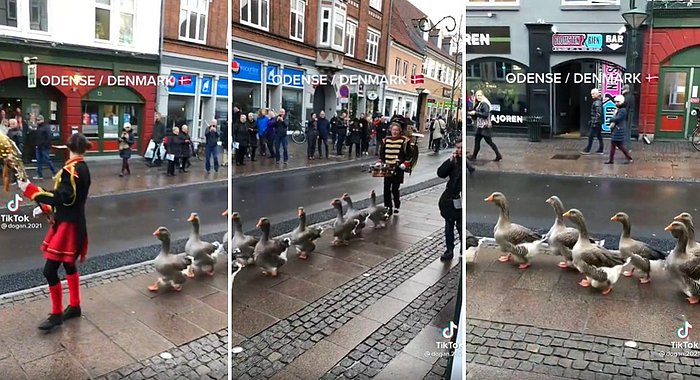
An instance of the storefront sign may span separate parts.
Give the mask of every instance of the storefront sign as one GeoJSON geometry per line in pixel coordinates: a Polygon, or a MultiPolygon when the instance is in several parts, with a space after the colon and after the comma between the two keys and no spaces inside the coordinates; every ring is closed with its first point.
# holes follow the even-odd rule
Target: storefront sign
{"type": "Polygon", "coordinates": [[[266,68],[266,83],[268,84],[275,85],[279,85],[280,83],[279,71],[279,67],[274,65],[268,65],[266,68]]]}
{"type": "Polygon", "coordinates": [[[449,88],[447,88],[443,87],[443,94],[442,96],[446,98],[452,98],[452,90],[449,88]]]}
{"type": "Polygon", "coordinates": [[[203,77],[201,86],[200,90],[200,94],[203,95],[212,95],[213,89],[212,82],[213,84],[213,78],[211,77],[203,77]]]}
{"type": "Polygon", "coordinates": [[[290,87],[303,88],[304,86],[303,80],[304,72],[303,70],[300,70],[288,68],[284,68],[283,73],[283,81],[284,86],[290,87]]]}
{"type": "Polygon", "coordinates": [[[217,81],[217,85],[216,96],[218,97],[222,97],[227,98],[229,89],[228,88],[228,81],[226,78],[222,77],[217,81]]]}
{"type": "Polygon", "coordinates": [[[378,97],[378,95],[374,92],[369,92],[367,95],[367,99],[371,101],[373,101],[377,99],[378,97]]]}
{"type": "Polygon", "coordinates": [[[187,74],[171,73],[171,80],[170,82],[172,86],[169,86],[169,92],[179,94],[187,94],[194,95],[196,92],[196,88],[197,78],[195,74],[187,74]]]}
{"type": "Polygon", "coordinates": [[[603,107],[604,121],[602,128],[604,132],[611,132],[610,120],[614,115],[617,108],[613,100],[615,96],[622,94],[622,88],[623,86],[620,80],[616,80],[616,78],[622,78],[622,69],[618,66],[605,63],[598,63],[599,74],[602,74],[601,92],[603,97],[603,107]]]}
{"type": "Polygon", "coordinates": [[[560,33],[552,35],[552,51],[557,52],[593,52],[610,53],[625,54],[626,49],[625,42],[625,35],[614,33],[560,33]]]}
{"type": "Polygon", "coordinates": [[[499,114],[495,114],[491,113],[491,122],[494,124],[509,124],[524,125],[524,116],[520,115],[499,114]]]}
{"type": "Polygon", "coordinates": [[[510,26],[500,27],[475,27],[467,26],[466,41],[466,54],[510,54],[511,50],[510,43],[511,45],[510,26]]]}
{"type": "Polygon", "coordinates": [[[233,59],[238,63],[239,67],[239,72],[233,74],[233,80],[241,80],[257,82],[262,82],[262,63],[254,61],[247,60],[240,58],[233,59]]]}
{"type": "Polygon", "coordinates": [[[37,67],[36,64],[29,64],[31,65],[27,65],[27,81],[28,79],[27,87],[30,88],[36,88],[37,67]]]}
{"type": "Polygon", "coordinates": [[[427,103],[429,104],[433,104],[436,103],[436,100],[432,98],[428,98],[430,99],[427,99],[427,103]]]}

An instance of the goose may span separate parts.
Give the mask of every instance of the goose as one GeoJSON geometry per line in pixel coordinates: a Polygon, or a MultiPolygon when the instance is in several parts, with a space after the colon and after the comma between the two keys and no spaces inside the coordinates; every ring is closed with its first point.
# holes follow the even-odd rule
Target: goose
{"type": "MultiPolygon", "coordinates": [[[[228,230],[227,230],[222,239],[223,242],[225,246],[228,246],[229,242],[229,234],[228,230]]],[[[229,216],[229,212],[228,209],[226,211],[225,209],[221,215],[225,217],[229,216]]]]}
{"type": "Polygon", "coordinates": [[[367,211],[368,217],[374,224],[374,229],[381,228],[386,228],[386,221],[388,221],[391,215],[389,212],[388,208],[382,205],[378,206],[376,202],[376,194],[373,189],[370,194],[370,206],[367,211]]]}
{"type": "Polygon", "coordinates": [[[467,228],[466,233],[466,237],[465,239],[467,248],[478,247],[479,241],[467,228]]]}
{"type": "Polygon", "coordinates": [[[530,259],[543,252],[541,245],[545,242],[544,238],[534,242],[522,243],[517,245],[513,245],[507,242],[507,251],[515,257],[517,261],[521,262],[518,268],[521,269],[527,269],[530,265],[530,259]]]}
{"type": "MultiPolygon", "coordinates": [[[[557,265],[564,270],[572,267],[572,255],[571,250],[575,244],[578,238],[578,230],[574,228],[565,225],[562,215],[566,211],[562,202],[558,196],[554,195],[544,201],[552,206],[555,216],[554,223],[548,232],[545,236],[546,240],[552,251],[552,254],[561,256],[565,259],[557,265]]],[[[597,241],[590,239],[591,242],[602,246],[605,241],[597,241]]]]}
{"type": "Polygon", "coordinates": [[[348,245],[348,240],[356,235],[356,231],[360,224],[358,219],[345,218],[343,214],[342,203],[340,199],[334,199],[331,205],[337,210],[337,217],[334,223],[334,228],[333,232],[334,240],[332,244],[335,246],[340,245],[348,245]]]}
{"type": "Polygon", "coordinates": [[[261,229],[262,235],[254,250],[255,264],[262,269],[263,275],[270,275],[275,278],[278,274],[278,269],[287,262],[287,251],[291,244],[290,238],[280,239],[270,239],[270,230],[271,226],[268,218],[262,217],[259,221],[256,226],[261,229]]]}
{"type": "Polygon", "coordinates": [[[687,301],[691,304],[696,304],[700,302],[700,258],[692,256],[687,252],[688,238],[689,232],[684,223],[678,221],[674,221],[665,228],[665,231],[671,232],[673,236],[677,238],[677,244],[667,259],[667,268],[671,274],[674,280],[680,287],[682,291],[687,297],[687,301]]]}
{"type": "Polygon", "coordinates": [[[316,246],[314,241],[321,237],[324,229],[313,227],[306,227],[306,214],[303,207],[298,207],[298,214],[300,222],[299,226],[294,230],[292,231],[291,240],[291,244],[293,244],[297,250],[299,259],[305,260],[308,258],[308,254],[315,250],[316,246]]]}
{"type": "Polygon", "coordinates": [[[158,255],[154,261],[155,270],[161,275],[155,283],[148,287],[150,291],[155,292],[159,290],[161,286],[170,285],[174,290],[178,292],[182,290],[182,286],[186,281],[186,277],[183,273],[192,262],[186,253],[175,254],[171,253],[171,236],[169,230],[165,227],[159,227],[153,234],[157,239],[161,241],[161,249],[158,255]]]}
{"type": "Polygon", "coordinates": [[[577,264],[582,272],[590,278],[590,286],[591,286],[597,289],[603,289],[602,294],[605,295],[609,294],[612,290],[613,286],[619,279],[624,266],[628,265],[632,261],[631,257],[621,264],[616,265],[612,267],[596,267],[587,263],[588,262],[582,260],[577,262],[577,264]]]}
{"type": "Polygon", "coordinates": [[[233,238],[231,242],[232,248],[236,253],[234,254],[235,260],[242,267],[253,264],[255,260],[254,257],[254,248],[258,242],[259,238],[247,235],[244,234],[243,230],[241,216],[237,211],[232,214],[232,219],[234,226],[233,238]]]}
{"type": "Polygon", "coordinates": [[[352,200],[348,193],[344,193],[341,198],[344,201],[348,204],[348,208],[346,213],[347,219],[356,219],[360,221],[360,223],[357,228],[356,236],[361,236],[363,230],[366,225],[366,220],[369,214],[364,211],[354,209],[352,200]]]}
{"type": "Polygon", "coordinates": [[[693,219],[690,213],[684,212],[674,217],[674,221],[679,221],[683,223],[686,227],[688,231],[688,241],[687,252],[691,255],[700,256],[700,245],[695,239],[695,233],[693,219]]]}
{"type": "MultiPolygon", "coordinates": [[[[486,202],[493,203],[499,207],[500,211],[499,217],[496,225],[494,228],[494,237],[502,252],[509,252],[508,249],[512,249],[509,245],[518,245],[524,243],[534,242],[542,238],[539,234],[529,229],[518,224],[512,223],[510,221],[508,204],[505,195],[499,192],[495,192],[485,199],[486,202]]],[[[509,262],[512,253],[508,253],[499,257],[499,262],[509,262]]]]}
{"type": "Polygon", "coordinates": [[[623,212],[618,212],[609,220],[621,223],[623,228],[618,248],[622,257],[630,258],[633,266],[631,270],[623,272],[624,277],[631,277],[635,268],[639,269],[645,276],[640,279],[640,283],[645,284],[651,281],[650,275],[652,268],[662,268],[668,254],[652,247],[647,244],[631,238],[631,224],[629,216],[623,212]]]}
{"type": "Polygon", "coordinates": [[[200,220],[197,213],[192,213],[188,219],[192,226],[191,232],[185,246],[185,252],[194,259],[187,275],[191,278],[195,278],[195,272],[204,273],[212,277],[215,273],[214,267],[217,262],[218,255],[216,253],[220,252],[220,244],[214,244],[200,240],[200,220]],[[206,272],[205,268],[210,268],[206,272]]]}
{"type": "MultiPolygon", "coordinates": [[[[601,282],[599,273],[592,272],[591,269],[613,268],[626,262],[620,255],[613,252],[591,242],[583,214],[578,209],[571,209],[562,216],[572,221],[576,226],[579,232],[579,236],[572,250],[573,265],[582,273],[587,276],[579,284],[583,287],[587,287],[591,286],[591,279],[601,282]],[[582,265],[583,262],[588,265],[582,265]]],[[[610,292],[611,287],[603,291],[605,295],[610,292]]]]}

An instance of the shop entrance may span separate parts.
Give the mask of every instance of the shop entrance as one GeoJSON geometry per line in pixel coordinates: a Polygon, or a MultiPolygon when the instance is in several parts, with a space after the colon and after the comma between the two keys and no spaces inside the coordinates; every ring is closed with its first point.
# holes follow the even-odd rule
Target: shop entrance
{"type": "Polygon", "coordinates": [[[622,84],[618,81],[613,81],[612,78],[617,78],[625,71],[622,67],[606,61],[589,59],[568,61],[552,68],[552,73],[561,73],[562,83],[553,84],[553,121],[552,134],[556,135],[587,136],[591,130],[589,125],[591,100],[590,91],[594,88],[601,90],[604,112],[605,122],[603,126],[603,132],[609,132],[607,120],[611,117],[614,107],[613,98],[622,93],[622,84]]]}
{"type": "Polygon", "coordinates": [[[700,47],[694,47],[682,51],[674,55],[662,64],[659,76],[656,129],[656,137],[660,138],[679,139],[689,138],[695,127],[698,120],[696,116],[691,116],[692,108],[700,108],[700,67],[696,67],[700,54],[700,47]]]}
{"type": "Polygon", "coordinates": [[[142,151],[140,135],[143,119],[143,102],[138,95],[127,88],[121,87],[99,87],[91,91],[83,97],[82,106],[82,133],[88,138],[99,153],[118,153],[118,143],[124,123],[131,123],[136,143],[133,148],[138,152],[142,151]]]}

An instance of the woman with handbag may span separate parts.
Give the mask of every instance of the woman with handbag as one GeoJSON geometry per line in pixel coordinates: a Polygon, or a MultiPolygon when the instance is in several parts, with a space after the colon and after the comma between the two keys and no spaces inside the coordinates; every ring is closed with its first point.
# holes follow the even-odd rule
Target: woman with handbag
{"type": "Polygon", "coordinates": [[[118,147],[119,149],[119,154],[122,159],[122,167],[119,176],[122,177],[126,174],[130,175],[130,168],[128,162],[131,156],[131,149],[135,141],[134,136],[132,129],[131,124],[127,122],[124,124],[118,147]]]}
{"type": "Polygon", "coordinates": [[[497,147],[492,140],[492,126],[490,118],[491,103],[485,96],[481,90],[475,91],[478,104],[474,109],[468,113],[470,116],[474,116],[476,120],[476,126],[475,143],[472,155],[468,158],[475,161],[480,149],[481,140],[484,139],[486,142],[493,150],[496,155],[495,161],[497,162],[503,159],[497,147]]]}

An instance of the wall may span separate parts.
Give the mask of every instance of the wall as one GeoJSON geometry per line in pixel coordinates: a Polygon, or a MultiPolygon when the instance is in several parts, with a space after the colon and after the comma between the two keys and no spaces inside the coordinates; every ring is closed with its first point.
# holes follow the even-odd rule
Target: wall
{"type": "Polygon", "coordinates": [[[227,17],[228,7],[227,0],[213,0],[209,5],[207,27],[206,44],[201,44],[193,42],[179,40],[180,5],[180,1],[165,1],[163,20],[164,18],[164,44],[163,49],[164,51],[197,57],[227,61],[228,59],[227,46],[226,44],[228,35],[227,30],[227,17]]]}
{"type": "Polygon", "coordinates": [[[410,80],[412,73],[412,69],[413,65],[416,65],[416,74],[420,74],[423,61],[421,57],[416,53],[411,51],[392,41],[390,44],[388,63],[385,72],[387,76],[391,76],[395,75],[396,60],[397,58],[401,59],[399,76],[403,76],[403,62],[408,61],[408,70],[406,76],[406,85],[392,85],[388,88],[406,91],[410,92],[417,97],[416,88],[421,86],[419,85],[411,84],[410,80]]]}

